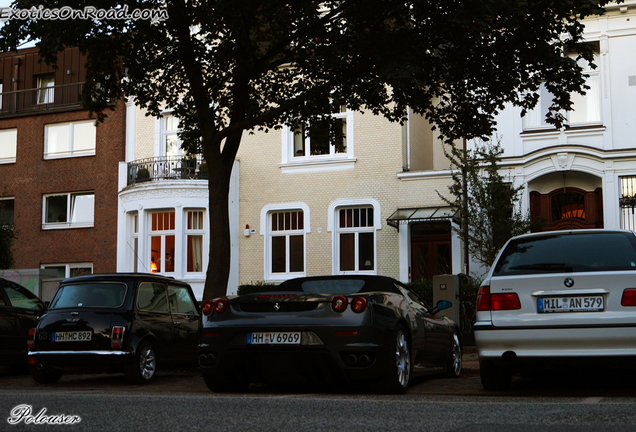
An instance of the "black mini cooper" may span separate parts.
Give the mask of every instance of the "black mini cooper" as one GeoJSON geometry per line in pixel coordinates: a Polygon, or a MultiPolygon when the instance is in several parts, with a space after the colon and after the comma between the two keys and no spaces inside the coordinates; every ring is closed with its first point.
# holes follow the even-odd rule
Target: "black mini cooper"
{"type": "Polygon", "coordinates": [[[107,274],[76,277],[64,280],[35,328],[30,330],[28,361],[32,377],[39,383],[54,383],[66,372],[124,372],[129,381],[136,384],[146,384],[154,379],[158,365],[179,364],[196,364],[199,329],[199,308],[191,288],[188,284],[162,276],[146,274],[107,274]]]}

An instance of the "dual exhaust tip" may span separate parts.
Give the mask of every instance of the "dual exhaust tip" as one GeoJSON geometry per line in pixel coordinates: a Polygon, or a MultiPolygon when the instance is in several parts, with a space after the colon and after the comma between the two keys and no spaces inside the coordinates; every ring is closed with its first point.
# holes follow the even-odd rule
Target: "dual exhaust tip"
{"type": "Polygon", "coordinates": [[[358,366],[362,367],[369,366],[373,361],[372,355],[364,354],[360,355],[354,354],[348,354],[345,359],[348,366],[358,366]]]}
{"type": "Polygon", "coordinates": [[[203,367],[208,367],[214,364],[214,363],[216,359],[214,354],[200,354],[198,360],[200,366],[203,367]]]}

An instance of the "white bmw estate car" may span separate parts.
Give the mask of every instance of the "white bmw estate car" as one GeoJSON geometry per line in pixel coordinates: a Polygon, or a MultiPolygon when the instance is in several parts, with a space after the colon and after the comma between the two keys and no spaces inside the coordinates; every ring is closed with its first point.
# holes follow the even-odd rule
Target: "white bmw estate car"
{"type": "Polygon", "coordinates": [[[628,365],[636,360],[636,237],[633,231],[580,230],[537,233],[512,238],[503,248],[481,286],[477,301],[477,320],[474,331],[479,356],[481,379],[484,388],[488,390],[505,390],[511,388],[511,380],[514,373],[558,365],[568,366],[594,364],[628,365]]]}

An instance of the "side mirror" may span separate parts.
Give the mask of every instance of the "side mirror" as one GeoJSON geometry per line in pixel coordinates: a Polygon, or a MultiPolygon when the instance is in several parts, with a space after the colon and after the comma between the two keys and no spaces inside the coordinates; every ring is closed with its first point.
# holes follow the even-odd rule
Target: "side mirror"
{"type": "Polygon", "coordinates": [[[452,307],[452,302],[451,302],[447,300],[439,300],[436,305],[430,312],[431,315],[435,315],[439,312],[448,308],[452,307]]]}

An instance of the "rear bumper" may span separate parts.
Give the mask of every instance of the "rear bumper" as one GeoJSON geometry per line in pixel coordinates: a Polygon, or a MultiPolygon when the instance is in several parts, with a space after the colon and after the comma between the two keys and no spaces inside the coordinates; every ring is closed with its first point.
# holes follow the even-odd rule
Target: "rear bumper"
{"type": "Polygon", "coordinates": [[[353,381],[379,378],[386,373],[389,355],[388,342],[391,332],[368,327],[357,327],[348,330],[359,331],[359,335],[336,335],[336,330],[346,332],[346,328],[300,329],[317,335],[321,343],[309,345],[247,345],[246,340],[246,332],[239,329],[226,329],[219,331],[218,336],[210,338],[204,336],[199,347],[199,355],[207,356],[207,364],[200,363],[204,374],[224,373],[229,370],[240,376],[249,376],[252,382],[287,382],[318,381],[335,378],[353,381]],[[209,362],[211,353],[214,360],[209,362]]]}
{"type": "Polygon", "coordinates": [[[133,353],[128,351],[106,351],[96,350],[94,351],[30,351],[28,354],[29,359],[35,358],[37,363],[46,363],[46,364],[60,367],[85,366],[91,366],[99,368],[101,366],[107,368],[114,365],[121,365],[129,361],[132,361],[133,353]]]}
{"type": "Polygon", "coordinates": [[[636,327],[624,326],[585,327],[567,328],[560,327],[548,328],[509,328],[501,329],[493,326],[476,324],[474,328],[475,340],[480,360],[498,360],[504,357],[521,359],[528,358],[571,358],[572,362],[576,362],[576,358],[601,358],[636,356],[636,327]]]}

